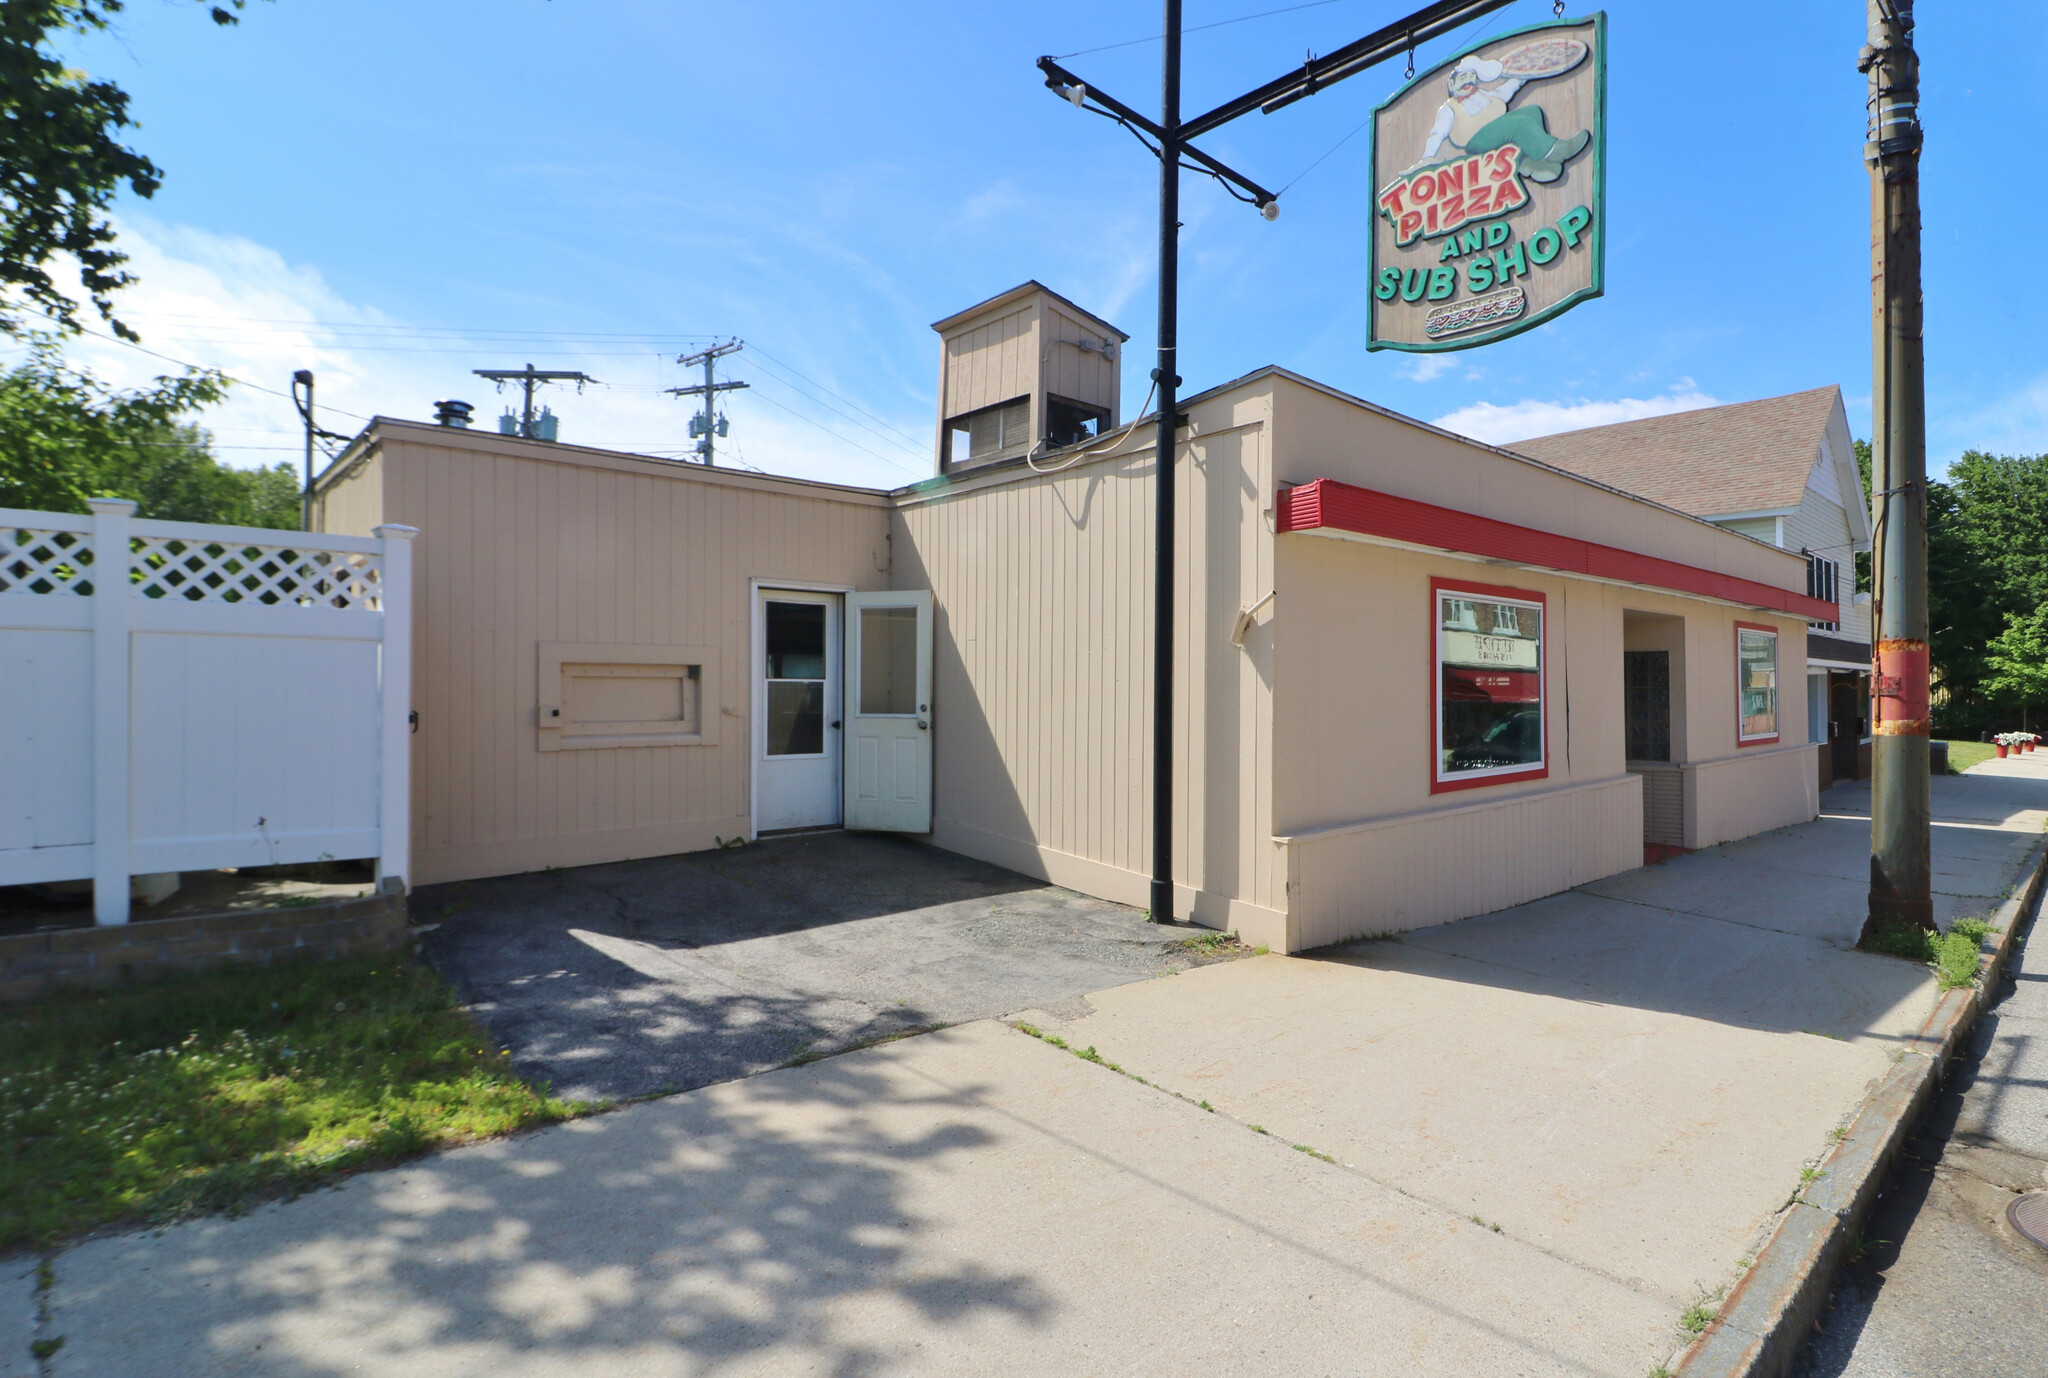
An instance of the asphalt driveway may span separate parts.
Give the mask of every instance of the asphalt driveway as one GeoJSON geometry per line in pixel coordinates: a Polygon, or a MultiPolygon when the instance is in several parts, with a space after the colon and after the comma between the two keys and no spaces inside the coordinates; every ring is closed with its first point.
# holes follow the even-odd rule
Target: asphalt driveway
{"type": "Polygon", "coordinates": [[[458,988],[525,1075],[575,1099],[623,1098],[706,1086],[894,1033],[997,1016],[1030,1007],[1081,1010],[1083,994],[1197,965],[1204,957],[1185,945],[1204,930],[1149,924],[1137,910],[1066,891],[990,865],[893,836],[821,832],[714,851],[420,888],[413,900],[414,922],[440,925],[425,936],[424,953],[458,988]]]}

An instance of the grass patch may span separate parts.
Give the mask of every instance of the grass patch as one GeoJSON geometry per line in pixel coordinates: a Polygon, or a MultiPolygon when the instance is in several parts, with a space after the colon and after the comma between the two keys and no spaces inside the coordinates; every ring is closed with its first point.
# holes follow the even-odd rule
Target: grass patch
{"type": "Polygon", "coordinates": [[[1704,1304],[1697,1303],[1682,1312],[1679,1324],[1687,1333],[1696,1335],[1702,1332],[1715,1318],[1717,1313],[1715,1309],[1704,1304]]]}
{"type": "Polygon", "coordinates": [[[435,972],[389,954],[268,969],[230,969],[103,993],[65,994],[0,1015],[0,1202],[0,1247],[52,1241],[114,1219],[159,1220],[242,1207],[269,1194],[291,1194],[345,1173],[431,1149],[567,1118],[590,1107],[537,1095],[488,1042],[435,972]]]}
{"type": "Polygon", "coordinates": [[[1963,772],[1975,765],[1995,757],[1996,749],[1993,744],[1968,741],[1950,740],[1948,744],[1948,761],[1950,773],[1954,774],[1963,772]]]}
{"type": "Polygon", "coordinates": [[[1941,989],[1950,990],[1973,985],[1977,979],[1981,942],[1992,929],[1984,919],[1957,919],[1948,934],[1914,928],[1886,928],[1872,935],[1862,944],[1863,950],[1922,962],[1934,971],[1941,989]]]}

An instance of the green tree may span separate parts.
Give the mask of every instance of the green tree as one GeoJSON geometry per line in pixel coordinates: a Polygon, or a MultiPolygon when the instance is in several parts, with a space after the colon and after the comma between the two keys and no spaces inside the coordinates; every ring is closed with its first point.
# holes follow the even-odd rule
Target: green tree
{"type": "Polygon", "coordinates": [[[2008,615],[2005,630],[1990,641],[1985,654],[1990,674],[1981,687],[1992,703],[2008,710],[2025,710],[2048,702],[2048,607],[2036,607],[2031,613],[2008,615]]]}
{"type": "MultiPolygon", "coordinates": [[[[126,91],[67,66],[51,49],[65,38],[108,29],[125,0],[5,0],[0,3],[0,331],[19,334],[27,311],[39,312],[66,328],[77,329],[77,304],[50,274],[51,260],[66,255],[77,264],[79,284],[101,317],[124,339],[137,337],[113,315],[112,294],[131,280],[105,213],[124,182],[137,197],[151,197],[162,181],[163,171],[122,141],[122,130],[134,127],[126,91]]],[[[216,24],[232,25],[246,0],[206,5],[216,24]]]]}
{"type": "Polygon", "coordinates": [[[289,465],[253,471],[226,468],[212,456],[208,434],[184,418],[225,396],[227,383],[218,373],[190,372],[178,377],[160,377],[147,388],[119,391],[64,361],[55,340],[46,335],[30,336],[31,357],[0,375],[0,506],[84,513],[87,497],[114,496],[137,500],[141,515],[163,519],[291,529],[299,525],[298,483],[289,465]]]}

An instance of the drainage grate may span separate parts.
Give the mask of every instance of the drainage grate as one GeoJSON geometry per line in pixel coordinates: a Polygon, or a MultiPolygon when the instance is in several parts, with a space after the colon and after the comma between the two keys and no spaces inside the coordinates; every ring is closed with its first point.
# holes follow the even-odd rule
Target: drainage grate
{"type": "Polygon", "coordinates": [[[2048,1248],[2048,1193],[2031,1193],[2018,1197],[2009,1207],[2007,1213],[2009,1223],[2021,1234],[2039,1246],[2048,1248]]]}

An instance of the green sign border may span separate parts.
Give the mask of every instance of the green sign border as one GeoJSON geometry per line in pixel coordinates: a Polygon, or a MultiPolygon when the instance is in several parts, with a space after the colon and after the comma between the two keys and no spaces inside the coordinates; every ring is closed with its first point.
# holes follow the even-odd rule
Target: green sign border
{"type": "Polygon", "coordinates": [[[1592,283],[1535,315],[1483,333],[1439,343],[1382,340],[1377,333],[1379,304],[1368,287],[1369,328],[1368,351],[1391,350],[1424,353],[1449,352],[1481,346],[1522,333],[1545,323],[1582,302],[1604,295],[1606,98],[1607,12],[1598,10],[1589,15],[1546,21],[1482,38],[1448,56],[1374,108],[1369,164],[1372,170],[1372,232],[1368,240],[1368,284],[1377,281],[1380,266],[1376,257],[1379,228],[1377,155],[1380,114],[1423,83],[1436,79],[1463,57],[1509,38],[1547,30],[1582,27],[1590,20],[1595,27],[1596,43],[1592,245],[1593,265],[1592,283]]]}

